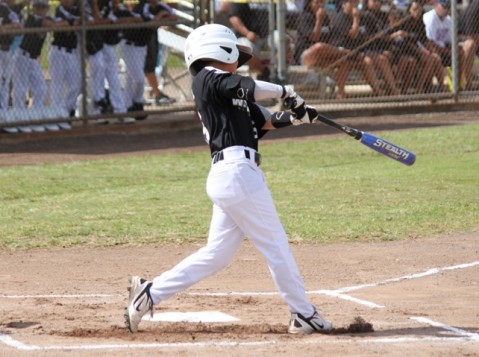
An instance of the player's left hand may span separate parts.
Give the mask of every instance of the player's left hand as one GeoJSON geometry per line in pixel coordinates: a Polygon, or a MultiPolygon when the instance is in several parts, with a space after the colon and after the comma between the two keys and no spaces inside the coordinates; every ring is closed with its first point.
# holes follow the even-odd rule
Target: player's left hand
{"type": "Polygon", "coordinates": [[[314,123],[318,121],[318,113],[316,109],[303,103],[300,107],[294,108],[291,109],[293,113],[293,116],[291,120],[293,125],[309,124],[314,123]]]}

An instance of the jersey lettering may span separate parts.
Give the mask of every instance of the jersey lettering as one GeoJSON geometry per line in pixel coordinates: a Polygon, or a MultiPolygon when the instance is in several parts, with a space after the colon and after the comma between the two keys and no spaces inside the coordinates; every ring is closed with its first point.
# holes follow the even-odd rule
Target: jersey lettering
{"type": "Polygon", "coordinates": [[[232,101],[233,106],[239,107],[242,108],[248,108],[247,103],[247,101],[243,99],[239,99],[233,98],[232,101]]]}

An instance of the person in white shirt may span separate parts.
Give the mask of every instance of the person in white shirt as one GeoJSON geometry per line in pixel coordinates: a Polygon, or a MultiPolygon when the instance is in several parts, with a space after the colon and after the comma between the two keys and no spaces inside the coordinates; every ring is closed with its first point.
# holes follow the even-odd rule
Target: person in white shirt
{"type": "MultiPolygon", "coordinates": [[[[437,0],[434,6],[435,7],[423,15],[423,21],[425,26],[427,38],[430,40],[428,49],[433,53],[439,56],[444,67],[451,67],[452,63],[451,49],[452,37],[452,20],[450,14],[450,0],[437,0]]],[[[460,88],[464,89],[468,79],[471,78],[471,69],[464,63],[468,63],[469,59],[465,58],[465,54],[461,44],[459,50],[460,88]]],[[[438,79],[442,84],[441,78],[438,79]]]]}

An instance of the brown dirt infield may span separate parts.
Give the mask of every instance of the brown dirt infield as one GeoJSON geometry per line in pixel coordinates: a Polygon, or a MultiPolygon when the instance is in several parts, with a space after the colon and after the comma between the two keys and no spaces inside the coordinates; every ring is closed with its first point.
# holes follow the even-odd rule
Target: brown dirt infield
{"type": "MultiPolygon", "coordinates": [[[[0,356],[20,355],[37,356],[144,355],[179,356],[282,356],[299,355],[364,356],[379,355],[402,356],[479,356],[479,232],[471,232],[446,236],[395,242],[342,244],[292,244],[292,249],[304,278],[310,299],[335,326],[336,330],[329,335],[293,336],[286,333],[289,314],[284,303],[276,293],[263,258],[246,241],[229,267],[158,306],[156,312],[182,312],[219,311],[235,317],[238,321],[225,323],[195,322],[142,322],[139,334],[128,334],[123,327],[123,310],[127,297],[126,285],[129,275],[141,275],[149,279],[174,265],[202,245],[166,245],[139,247],[78,248],[38,250],[0,251],[0,356]],[[372,325],[374,332],[357,332],[347,328],[359,317],[372,325]]],[[[160,154],[166,150],[206,150],[196,124],[179,132],[153,132],[154,123],[144,122],[136,128],[102,129],[93,135],[86,128],[61,135],[46,134],[35,137],[0,137],[0,166],[93,159],[121,155],[160,154]]],[[[402,117],[356,118],[343,121],[367,130],[423,126],[465,124],[478,121],[473,112],[402,117]]],[[[270,140],[296,140],[312,132],[301,127],[288,130],[293,137],[280,132],[272,134],[270,140]]],[[[325,129],[320,134],[330,135],[335,132],[325,129]]]]}

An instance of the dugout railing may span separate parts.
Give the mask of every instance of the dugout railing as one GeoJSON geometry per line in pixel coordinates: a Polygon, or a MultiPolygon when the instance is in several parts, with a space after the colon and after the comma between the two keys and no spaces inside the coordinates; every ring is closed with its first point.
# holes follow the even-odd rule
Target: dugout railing
{"type": "MultiPolygon", "coordinates": [[[[54,31],[74,31],[80,40],[81,72],[81,92],[77,99],[77,107],[73,117],[56,103],[51,103],[49,92],[42,106],[33,108],[31,101],[32,87],[26,95],[24,109],[13,106],[11,95],[6,107],[0,109],[0,128],[25,127],[34,124],[60,123],[67,120],[75,125],[96,125],[105,119],[112,121],[118,118],[147,116],[156,120],[163,120],[169,113],[193,111],[194,105],[190,89],[190,77],[184,62],[182,50],[185,38],[192,29],[204,23],[217,22],[230,26],[228,12],[233,1],[191,1],[176,0],[168,3],[177,10],[179,15],[176,21],[127,24],[92,25],[83,19],[79,25],[63,28],[55,28],[54,31]],[[176,99],[175,103],[164,105],[157,104],[150,96],[151,90],[145,81],[144,93],[145,105],[143,110],[123,113],[97,112],[92,107],[89,85],[90,79],[86,35],[91,30],[105,31],[113,29],[124,30],[134,28],[159,29],[158,41],[163,47],[162,55],[167,56],[158,75],[161,91],[176,99]]],[[[451,65],[443,67],[444,77],[441,84],[436,76],[430,78],[435,89],[442,85],[442,90],[421,91],[413,86],[422,69],[418,66],[408,69],[415,72],[407,88],[401,88],[403,82],[396,63],[390,62],[391,70],[400,92],[392,94],[385,90],[379,95],[375,93],[362,70],[351,66],[344,89],[346,96],[338,98],[337,59],[321,66],[308,66],[297,61],[292,55],[298,42],[299,26],[305,18],[299,1],[237,1],[263,11],[257,21],[266,21],[263,25],[268,27],[268,44],[259,55],[271,70],[270,81],[293,85],[310,103],[325,111],[353,112],[362,109],[372,112],[400,112],[404,110],[421,111],[423,107],[429,110],[473,106],[479,102],[479,59],[476,52],[470,76],[466,79],[469,84],[466,88],[461,81],[459,50],[464,44],[465,35],[461,33],[461,15],[467,8],[468,3],[451,0],[452,34],[452,46],[451,65]]],[[[34,32],[46,34],[46,40],[39,60],[49,91],[50,84],[48,56],[52,37],[52,28],[23,28],[16,30],[1,30],[0,36],[13,36],[15,40],[9,50],[15,52],[23,35],[34,32]]],[[[382,38],[391,31],[382,30],[364,37],[363,41],[356,44],[352,51],[363,56],[368,42],[375,36],[382,38]]],[[[407,10],[394,1],[382,1],[381,10],[386,13],[396,7],[407,17],[407,10]]],[[[338,9],[337,2],[325,0],[322,5],[331,18],[338,9]]],[[[374,68],[380,89],[388,87],[383,75],[376,64],[374,68]]],[[[118,72],[123,84],[127,69],[118,53],[118,72]]],[[[8,81],[8,92],[12,93],[16,78],[4,71],[4,80],[8,81]]],[[[247,66],[241,70],[255,77],[259,75],[247,66]]],[[[31,6],[21,10],[25,20],[31,12],[31,6]]],[[[424,11],[432,11],[435,3],[431,2],[424,6],[424,11]]],[[[50,2],[52,14],[57,3],[50,2]]],[[[89,0],[79,0],[80,5],[89,0]]],[[[134,1],[126,5],[135,5],[134,1]]],[[[398,57],[402,55],[399,49],[398,57]]],[[[479,21],[479,16],[474,20],[479,21]]]]}

